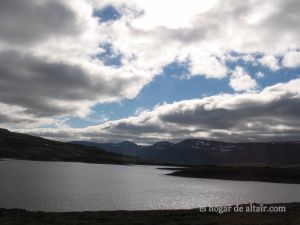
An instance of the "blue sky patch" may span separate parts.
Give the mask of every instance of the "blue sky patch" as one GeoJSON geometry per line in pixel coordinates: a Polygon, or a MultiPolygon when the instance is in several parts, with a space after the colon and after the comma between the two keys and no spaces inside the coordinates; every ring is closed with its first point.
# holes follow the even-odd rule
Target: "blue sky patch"
{"type": "Polygon", "coordinates": [[[103,49],[104,49],[104,52],[100,54],[99,53],[96,57],[102,61],[104,65],[109,66],[111,66],[120,67],[122,63],[121,60],[122,60],[122,56],[121,55],[114,52],[111,44],[110,43],[106,43],[99,46],[103,49]]]}
{"type": "Polygon", "coordinates": [[[121,15],[119,11],[114,7],[109,5],[110,6],[107,6],[102,9],[98,10],[94,12],[94,16],[99,18],[101,22],[105,22],[117,20],[121,18],[121,15]]]}

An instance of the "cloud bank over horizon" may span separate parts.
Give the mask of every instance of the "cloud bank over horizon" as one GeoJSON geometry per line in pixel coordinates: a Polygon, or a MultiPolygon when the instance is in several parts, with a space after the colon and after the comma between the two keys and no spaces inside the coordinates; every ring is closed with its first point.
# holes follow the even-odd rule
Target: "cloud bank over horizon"
{"type": "MultiPolygon", "coordinates": [[[[207,138],[238,141],[261,140],[299,140],[300,127],[297,121],[300,114],[300,85],[299,81],[300,69],[300,2],[296,0],[247,0],[243,1],[225,0],[178,0],[169,2],[138,0],[70,0],[66,1],[52,0],[5,0],[0,2],[0,126],[11,129],[57,139],[68,140],[82,139],[97,141],[111,141],[132,140],[141,143],[149,143],[164,139],[177,140],[184,138],[207,138]],[[174,100],[165,104],[158,102],[155,108],[138,99],[145,89],[161,76],[173,76],[178,84],[184,80],[202,78],[204,82],[221,82],[224,87],[219,93],[203,93],[206,97],[196,95],[180,101],[174,100]],[[141,105],[136,107],[137,115],[132,114],[122,118],[110,119],[108,111],[96,110],[97,106],[115,103],[128,107],[124,101],[137,101],[141,105]],[[82,121],[89,120],[90,116],[99,118],[99,124],[77,128],[70,118],[82,121]],[[184,68],[184,74],[168,73],[164,69],[174,63],[184,68]]],[[[178,90],[178,95],[186,90],[178,90]]]]}
{"type": "Polygon", "coordinates": [[[300,136],[299,128],[300,124],[298,118],[300,114],[300,77],[287,83],[278,84],[268,87],[257,93],[229,94],[224,94],[196,99],[177,102],[170,104],[157,105],[154,109],[140,111],[138,115],[123,119],[113,121],[109,121],[97,126],[92,126],[80,129],[68,128],[52,128],[34,129],[29,132],[34,134],[51,138],[59,138],[62,140],[88,140],[98,142],[128,140],[134,141],[140,143],[151,143],[162,140],[167,140],[174,141],[189,138],[203,138],[241,142],[246,141],[299,140],[300,136]]]}

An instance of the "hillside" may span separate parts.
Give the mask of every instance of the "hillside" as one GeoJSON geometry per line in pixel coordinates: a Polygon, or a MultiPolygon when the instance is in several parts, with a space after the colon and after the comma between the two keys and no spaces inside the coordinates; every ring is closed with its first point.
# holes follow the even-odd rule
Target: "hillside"
{"type": "Polygon", "coordinates": [[[215,166],[209,165],[211,166],[201,166],[186,168],[182,168],[171,173],[169,175],[185,177],[201,178],[218,179],[234,180],[251,181],[262,181],[266,182],[287,183],[295,183],[300,184],[300,167],[288,167],[284,168],[268,167],[251,167],[243,166],[245,167],[227,166],[215,166]]]}
{"type": "Polygon", "coordinates": [[[108,151],[139,157],[143,159],[167,163],[172,163],[190,165],[207,165],[216,164],[214,165],[231,164],[266,165],[282,166],[287,165],[300,165],[300,142],[258,142],[236,143],[213,141],[194,139],[189,139],[175,144],[168,142],[159,142],[152,145],[146,146],[137,145],[131,142],[111,143],[107,143],[75,142],[83,145],[103,148],[108,151]]]}
{"type": "Polygon", "coordinates": [[[64,161],[81,162],[96,163],[119,164],[144,164],[145,162],[134,157],[126,156],[114,153],[108,152],[98,148],[69,143],[67,143],[49,140],[42,138],[24,134],[11,132],[4,129],[0,129],[0,158],[8,158],[28,160],[55,161],[64,161]]]}

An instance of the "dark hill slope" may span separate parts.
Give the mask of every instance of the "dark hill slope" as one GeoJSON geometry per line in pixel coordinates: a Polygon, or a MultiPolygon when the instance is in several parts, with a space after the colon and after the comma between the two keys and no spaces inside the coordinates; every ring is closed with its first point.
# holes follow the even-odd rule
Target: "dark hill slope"
{"type": "Polygon", "coordinates": [[[144,164],[145,162],[134,157],[121,155],[116,153],[107,152],[99,148],[55,141],[50,140],[25,134],[11,132],[4,129],[0,129],[0,158],[10,158],[28,160],[55,161],[66,161],[81,162],[96,163],[119,164],[144,164]]]}

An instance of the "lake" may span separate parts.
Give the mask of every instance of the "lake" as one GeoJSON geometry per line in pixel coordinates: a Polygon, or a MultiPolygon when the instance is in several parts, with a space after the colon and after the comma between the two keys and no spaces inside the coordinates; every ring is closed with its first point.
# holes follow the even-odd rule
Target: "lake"
{"type": "Polygon", "coordinates": [[[83,211],[106,210],[133,210],[197,208],[201,206],[214,206],[255,202],[270,203],[300,202],[300,185],[245,181],[231,181],[212,179],[186,178],[182,177],[167,176],[171,171],[157,169],[157,166],[131,166],[77,163],[57,162],[47,162],[7,160],[0,162],[0,208],[21,208],[29,210],[54,211],[83,211]]]}

